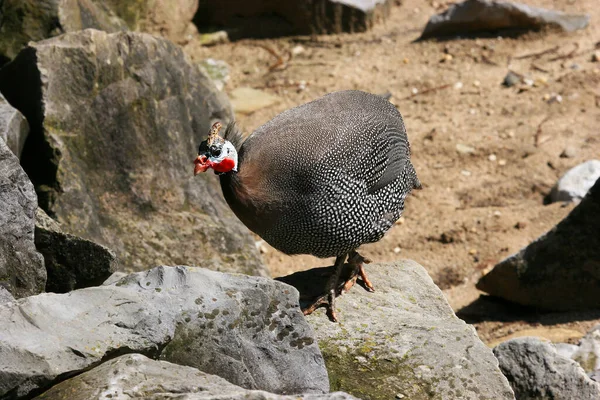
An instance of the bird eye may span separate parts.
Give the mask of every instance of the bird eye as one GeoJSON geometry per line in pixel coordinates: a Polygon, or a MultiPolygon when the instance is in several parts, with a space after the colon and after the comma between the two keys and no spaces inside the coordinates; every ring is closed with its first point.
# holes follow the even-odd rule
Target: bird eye
{"type": "Polygon", "coordinates": [[[209,152],[212,157],[218,157],[221,153],[222,147],[212,146],[209,148],[209,152]]]}

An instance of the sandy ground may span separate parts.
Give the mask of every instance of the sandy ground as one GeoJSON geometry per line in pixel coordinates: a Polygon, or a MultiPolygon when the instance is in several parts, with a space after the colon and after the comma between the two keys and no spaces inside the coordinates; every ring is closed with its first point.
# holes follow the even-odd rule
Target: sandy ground
{"type": "MultiPolygon", "coordinates": [[[[599,313],[544,314],[485,298],[473,287],[478,278],[500,260],[517,251],[551,228],[571,211],[573,205],[545,204],[544,199],[559,177],[569,168],[600,155],[600,63],[592,61],[592,52],[600,37],[600,9],[595,0],[570,1],[552,0],[530,0],[528,4],[572,12],[591,13],[591,25],[585,30],[570,34],[552,32],[532,33],[516,38],[501,37],[414,43],[429,17],[443,8],[431,1],[407,0],[393,8],[391,17],[368,33],[358,34],[240,41],[207,48],[194,41],[185,46],[185,51],[196,61],[209,57],[225,60],[232,69],[225,91],[246,85],[281,97],[281,102],[248,115],[237,115],[238,124],[248,133],[282,111],[336,90],[357,89],[378,93],[391,93],[393,102],[404,117],[413,151],[412,161],[425,188],[408,198],[403,219],[378,243],[365,245],[361,252],[379,263],[407,257],[421,263],[444,291],[450,303],[462,318],[475,325],[484,341],[492,344],[512,335],[535,334],[557,341],[574,341],[600,320],[599,313]],[[500,84],[510,69],[535,81],[533,86],[504,87],[500,84]],[[305,51],[287,61],[289,53],[298,45],[305,51]],[[457,145],[471,147],[473,152],[465,155],[457,150],[457,145]],[[271,69],[278,59],[273,53],[281,55],[285,62],[277,68],[271,69]],[[562,101],[552,101],[559,94],[562,101]],[[560,156],[566,149],[569,157],[560,156]]],[[[264,257],[274,277],[317,266],[331,265],[332,261],[306,256],[286,256],[265,245],[264,257]]]]}

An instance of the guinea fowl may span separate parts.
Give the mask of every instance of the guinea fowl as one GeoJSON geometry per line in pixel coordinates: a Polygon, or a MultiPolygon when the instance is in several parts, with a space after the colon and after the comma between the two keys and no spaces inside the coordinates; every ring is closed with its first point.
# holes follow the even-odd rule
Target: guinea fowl
{"type": "MultiPolygon", "coordinates": [[[[206,140],[200,145],[195,164],[194,175],[212,169],[218,174],[225,199],[240,220],[273,247],[287,254],[310,254],[321,258],[336,257],[334,271],[327,283],[327,315],[336,322],[334,303],[340,287],[348,291],[359,275],[368,291],[374,290],[364,271],[364,263],[370,262],[355,252],[361,244],[379,241],[401,215],[406,197],[410,191],[421,187],[410,159],[410,148],[402,118],[394,106],[382,97],[359,91],[339,91],[283,112],[259,128],[243,141],[240,133],[232,123],[226,129],[223,137],[219,136],[221,124],[215,122],[206,140]],[[347,258],[353,272],[347,282],[338,282],[347,258]]],[[[305,314],[312,312],[320,303],[316,302],[304,310],[305,314]]]]}

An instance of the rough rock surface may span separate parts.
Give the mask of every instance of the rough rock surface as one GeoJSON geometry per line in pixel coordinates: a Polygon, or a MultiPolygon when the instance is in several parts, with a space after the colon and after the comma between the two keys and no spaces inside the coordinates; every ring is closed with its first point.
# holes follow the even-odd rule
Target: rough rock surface
{"type": "Polygon", "coordinates": [[[30,121],[31,133],[22,157],[22,164],[35,185],[41,207],[60,223],[64,231],[102,244],[114,250],[122,264],[137,270],[163,264],[198,265],[220,270],[259,275],[268,275],[248,230],[237,219],[223,200],[217,178],[209,173],[194,178],[192,161],[214,120],[230,121],[231,111],[227,99],[198,68],[190,63],[179,48],[166,40],[145,34],[125,32],[110,34],[92,29],[32,44],[0,71],[0,90],[30,121]],[[22,97],[24,91],[32,96],[22,97]]]}
{"type": "Polygon", "coordinates": [[[520,3],[513,3],[505,1],[485,0],[467,0],[452,6],[442,13],[431,17],[421,35],[420,39],[460,35],[471,35],[479,33],[487,33],[497,31],[516,31],[535,30],[545,27],[559,28],[564,31],[569,32],[587,27],[590,19],[589,15],[579,15],[571,14],[533,7],[520,3]]]}
{"type": "Polygon", "coordinates": [[[29,41],[38,41],[67,32],[71,32],[89,28],[95,28],[111,32],[126,29],[126,24],[113,13],[106,5],[104,0],[5,0],[0,3],[0,14],[2,18],[0,25],[0,58],[6,61],[13,59],[21,49],[25,47],[29,41]]]}
{"type": "Polygon", "coordinates": [[[132,30],[161,34],[171,40],[179,43],[185,41],[189,35],[197,35],[197,30],[192,20],[198,8],[198,4],[199,0],[104,0],[116,14],[123,19],[132,30]]]}
{"type": "Polygon", "coordinates": [[[204,373],[194,368],[178,365],[163,361],[156,361],[139,354],[128,354],[106,362],[92,370],[60,383],[38,397],[39,399],[56,400],[85,400],[105,398],[119,399],[126,398],[141,398],[151,400],[167,399],[208,400],[214,399],[243,400],[350,400],[355,398],[345,393],[311,394],[290,396],[278,395],[262,391],[251,391],[232,384],[220,377],[204,373]]]}
{"type": "Polygon", "coordinates": [[[596,381],[600,381],[600,355],[600,325],[597,325],[581,339],[576,349],[570,357],[579,363],[581,366],[592,379],[596,381]]]}
{"type": "Polygon", "coordinates": [[[118,263],[115,255],[110,249],[88,240],[62,232],[59,225],[42,210],[38,208],[36,212],[35,237],[35,244],[37,249],[43,256],[47,273],[46,292],[65,293],[75,289],[98,285],[105,281],[117,269],[118,263]]]}
{"type": "Polygon", "coordinates": [[[6,303],[11,301],[15,300],[15,299],[9,291],[2,286],[0,286],[0,304],[6,303]]]}
{"type": "Polygon", "coordinates": [[[39,293],[44,290],[46,279],[46,273],[42,256],[36,250],[34,243],[34,222],[37,199],[33,186],[28,177],[21,167],[18,159],[8,147],[2,139],[0,139],[0,285],[9,291],[13,296],[18,298],[39,293]]]}
{"type": "Polygon", "coordinates": [[[151,270],[130,275],[111,285],[77,290],[66,294],[43,294],[0,305],[0,378],[0,396],[24,396],[47,388],[52,384],[97,365],[103,360],[125,353],[140,353],[167,361],[197,368],[204,372],[217,375],[239,386],[282,394],[329,392],[329,384],[323,359],[314,338],[314,332],[305,320],[298,306],[298,292],[291,287],[266,278],[232,275],[191,267],[159,267],[151,270]]]}
{"type": "Polygon", "coordinates": [[[361,32],[369,29],[376,23],[389,15],[392,1],[388,0],[291,0],[287,1],[271,0],[262,1],[252,0],[201,0],[194,22],[201,28],[205,26],[235,27],[228,35],[234,39],[246,36],[262,37],[291,34],[316,34],[350,32],[361,32]]]}
{"type": "Polygon", "coordinates": [[[588,191],[600,177],[600,160],[590,160],[572,168],[564,174],[553,188],[550,194],[551,202],[567,201],[579,201],[585,196],[588,191]]]}
{"type": "Polygon", "coordinates": [[[29,132],[29,126],[24,116],[17,110],[11,106],[0,93],[0,140],[3,140],[11,151],[18,157],[20,157],[26,139],[29,132]]]}
{"type": "Polygon", "coordinates": [[[482,277],[476,287],[490,294],[518,303],[553,310],[591,309],[600,307],[600,180],[598,180],[578,206],[562,221],[555,227],[522,250],[497,264],[490,273],[482,277]]]}
{"type": "Polygon", "coordinates": [[[501,370],[508,379],[518,400],[537,400],[544,399],[567,400],[575,399],[580,400],[596,400],[600,398],[600,385],[589,378],[581,367],[574,361],[559,355],[552,344],[541,341],[535,338],[525,337],[510,340],[502,343],[494,349],[494,353],[498,360],[501,370]]]}
{"type": "MultiPolygon", "coordinates": [[[[457,318],[441,292],[435,285],[423,267],[413,261],[406,260],[391,264],[369,265],[367,269],[376,291],[370,294],[358,286],[336,300],[340,324],[331,323],[321,310],[314,313],[307,319],[314,328],[327,366],[332,390],[342,390],[363,399],[383,399],[404,398],[413,400],[430,399],[514,399],[513,394],[492,353],[478,338],[473,328],[457,318]]],[[[324,283],[332,268],[319,268],[294,274],[281,279],[298,286],[302,298],[320,282],[324,283]]]]}

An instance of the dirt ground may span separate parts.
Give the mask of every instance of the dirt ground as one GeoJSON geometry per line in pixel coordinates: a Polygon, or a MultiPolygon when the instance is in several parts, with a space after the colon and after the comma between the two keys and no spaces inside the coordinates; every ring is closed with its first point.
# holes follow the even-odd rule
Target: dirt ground
{"type": "MultiPolygon", "coordinates": [[[[393,8],[390,18],[367,33],[241,41],[204,48],[195,40],[185,46],[185,51],[196,61],[209,57],[225,60],[232,69],[225,91],[246,85],[281,97],[281,102],[248,115],[237,115],[238,124],[248,133],[282,111],[336,90],[358,89],[382,94],[388,92],[404,118],[412,148],[412,159],[425,190],[412,193],[407,202],[404,216],[380,242],[363,246],[362,253],[378,263],[406,258],[421,263],[441,288],[459,316],[476,327],[482,339],[490,344],[521,334],[542,336],[554,341],[575,341],[600,320],[600,313],[541,313],[485,297],[474,286],[479,277],[502,259],[517,251],[551,228],[572,210],[573,205],[545,204],[545,198],[559,177],[572,166],[600,156],[600,63],[591,61],[594,47],[600,40],[600,11],[596,0],[529,0],[528,4],[572,12],[585,12],[592,16],[588,29],[570,34],[551,32],[531,33],[515,38],[500,37],[414,43],[429,17],[446,7],[433,1],[406,0],[393,8]],[[524,84],[508,88],[500,85],[510,69],[534,81],[532,87],[524,84]],[[287,61],[289,53],[298,46],[304,50],[287,61]],[[472,153],[460,153],[456,147],[471,147],[472,153]],[[271,68],[277,61],[277,54],[285,60],[279,67],[271,68]]],[[[304,256],[286,256],[265,245],[264,257],[274,277],[317,266],[331,265],[333,261],[304,256]]]]}

